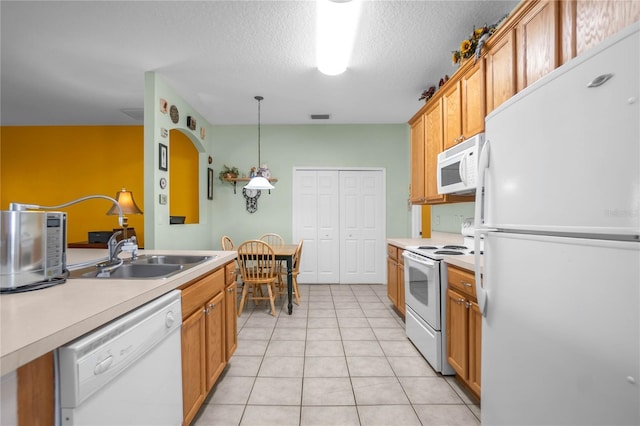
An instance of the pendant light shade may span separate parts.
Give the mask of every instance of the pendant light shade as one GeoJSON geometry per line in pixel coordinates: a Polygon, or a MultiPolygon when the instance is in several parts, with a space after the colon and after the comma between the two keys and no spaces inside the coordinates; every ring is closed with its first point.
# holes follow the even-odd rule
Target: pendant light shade
{"type": "Polygon", "coordinates": [[[254,97],[258,102],[258,170],[255,177],[253,177],[245,187],[245,189],[256,190],[270,190],[275,188],[269,181],[269,180],[261,175],[260,141],[260,103],[264,98],[261,96],[256,96],[254,97]]]}
{"type": "Polygon", "coordinates": [[[267,179],[261,176],[257,176],[253,178],[252,178],[249,183],[244,187],[247,189],[264,190],[268,190],[276,188],[267,180],[267,179]]]}

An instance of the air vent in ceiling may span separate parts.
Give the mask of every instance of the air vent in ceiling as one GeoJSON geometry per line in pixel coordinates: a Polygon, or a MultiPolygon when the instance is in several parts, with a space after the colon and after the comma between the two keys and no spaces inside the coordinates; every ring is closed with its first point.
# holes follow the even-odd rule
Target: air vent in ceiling
{"type": "Polygon", "coordinates": [[[120,111],[136,121],[143,122],[144,120],[144,109],[142,108],[122,108],[124,109],[120,109],[120,111]]]}
{"type": "Polygon", "coordinates": [[[331,118],[331,115],[329,114],[311,114],[310,117],[313,120],[327,120],[331,118]]]}

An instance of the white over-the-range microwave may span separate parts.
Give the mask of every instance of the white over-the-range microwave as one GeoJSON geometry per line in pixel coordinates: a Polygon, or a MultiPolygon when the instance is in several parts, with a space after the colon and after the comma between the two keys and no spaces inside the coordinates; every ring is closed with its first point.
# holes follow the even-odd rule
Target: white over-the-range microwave
{"type": "Polygon", "coordinates": [[[484,143],[484,133],[480,133],[444,151],[438,155],[437,168],[437,188],[439,194],[470,194],[476,191],[479,159],[484,143]]]}

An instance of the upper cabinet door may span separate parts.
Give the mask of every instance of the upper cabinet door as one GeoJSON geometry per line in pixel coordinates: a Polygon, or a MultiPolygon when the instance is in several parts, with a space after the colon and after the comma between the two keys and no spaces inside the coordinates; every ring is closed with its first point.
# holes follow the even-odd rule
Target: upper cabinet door
{"type": "Polygon", "coordinates": [[[488,43],[489,46],[485,57],[486,81],[486,113],[488,114],[516,93],[516,54],[515,31],[512,29],[495,41],[495,44],[489,44],[494,41],[490,39],[488,43]]]}
{"type": "Polygon", "coordinates": [[[412,204],[424,204],[425,200],[425,137],[424,114],[421,114],[416,120],[410,123],[411,127],[411,149],[410,153],[411,157],[411,200],[412,204]]]}
{"type": "Polygon", "coordinates": [[[480,60],[465,72],[461,79],[462,96],[461,107],[461,112],[462,132],[464,140],[484,131],[485,105],[485,72],[484,61],[480,60]]]}
{"type": "Polygon", "coordinates": [[[434,99],[425,114],[425,139],[426,145],[425,168],[425,194],[427,203],[433,203],[442,202],[446,199],[444,195],[438,194],[437,187],[437,156],[443,149],[443,117],[442,98],[440,99],[434,99]]]}
{"type": "Polygon", "coordinates": [[[443,95],[443,110],[444,124],[443,128],[444,134],[444,150],[451,147],[462,141],[461,97],[461,82],[459,81],[452,81],[450,87],[446,89],[443,95]]]}
{"type": "Polygon", "coordinates": [[[552,0],[542,0],[523,16],[516,27],[517,49],[517,84],[518,92],[553,70],[558,66],[558,45],[559,41],[558,30],[559,2],[552,0]]]}
{"type": "Polygon", "coordinates": [[[640,20],[640,2],[636,0],[581,0],[575,3],[576,25],[576,53],[580,54],[627,26],[640,20]]]}

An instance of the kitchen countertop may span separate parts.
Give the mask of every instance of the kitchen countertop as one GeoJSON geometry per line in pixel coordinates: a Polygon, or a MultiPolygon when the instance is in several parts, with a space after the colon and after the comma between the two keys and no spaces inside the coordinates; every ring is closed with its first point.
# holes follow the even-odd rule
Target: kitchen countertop
{"type": "MultiPolygon", "coordinates": [[[[462,245],[464,241],[464,237],[460,234],[439,232],[432,232],[431,238],[388,238],[387,243],[404,249],[408,246],[429,245],[445,245],[449,244],[456,245],[462,245]]],[[[475,256],[471,255],[458,255],[456,256],[444,256],[444,261],[447,263],[467,270],[474,271],[476,267],[475,256]]],[[[482,272],[482,259],[481,257],[479,266],[482,272]]]]}
{"type": "MultiPolygon", "coordinates": [[[[4,375],[33,360],[142,305],[235,259],[237,255],[235,251],[169,250],[140,250],[138,255],[171,254],[218,256],[185,271],[164,279],[68,279],[66,283],[45,289],[13,294],[4,294],[0,296],[0,374],[4,375]]],[[[107,250],[95,249],[68,249],[67,254],[69,266],[101,258],[106,258],[107,250]]]]}

